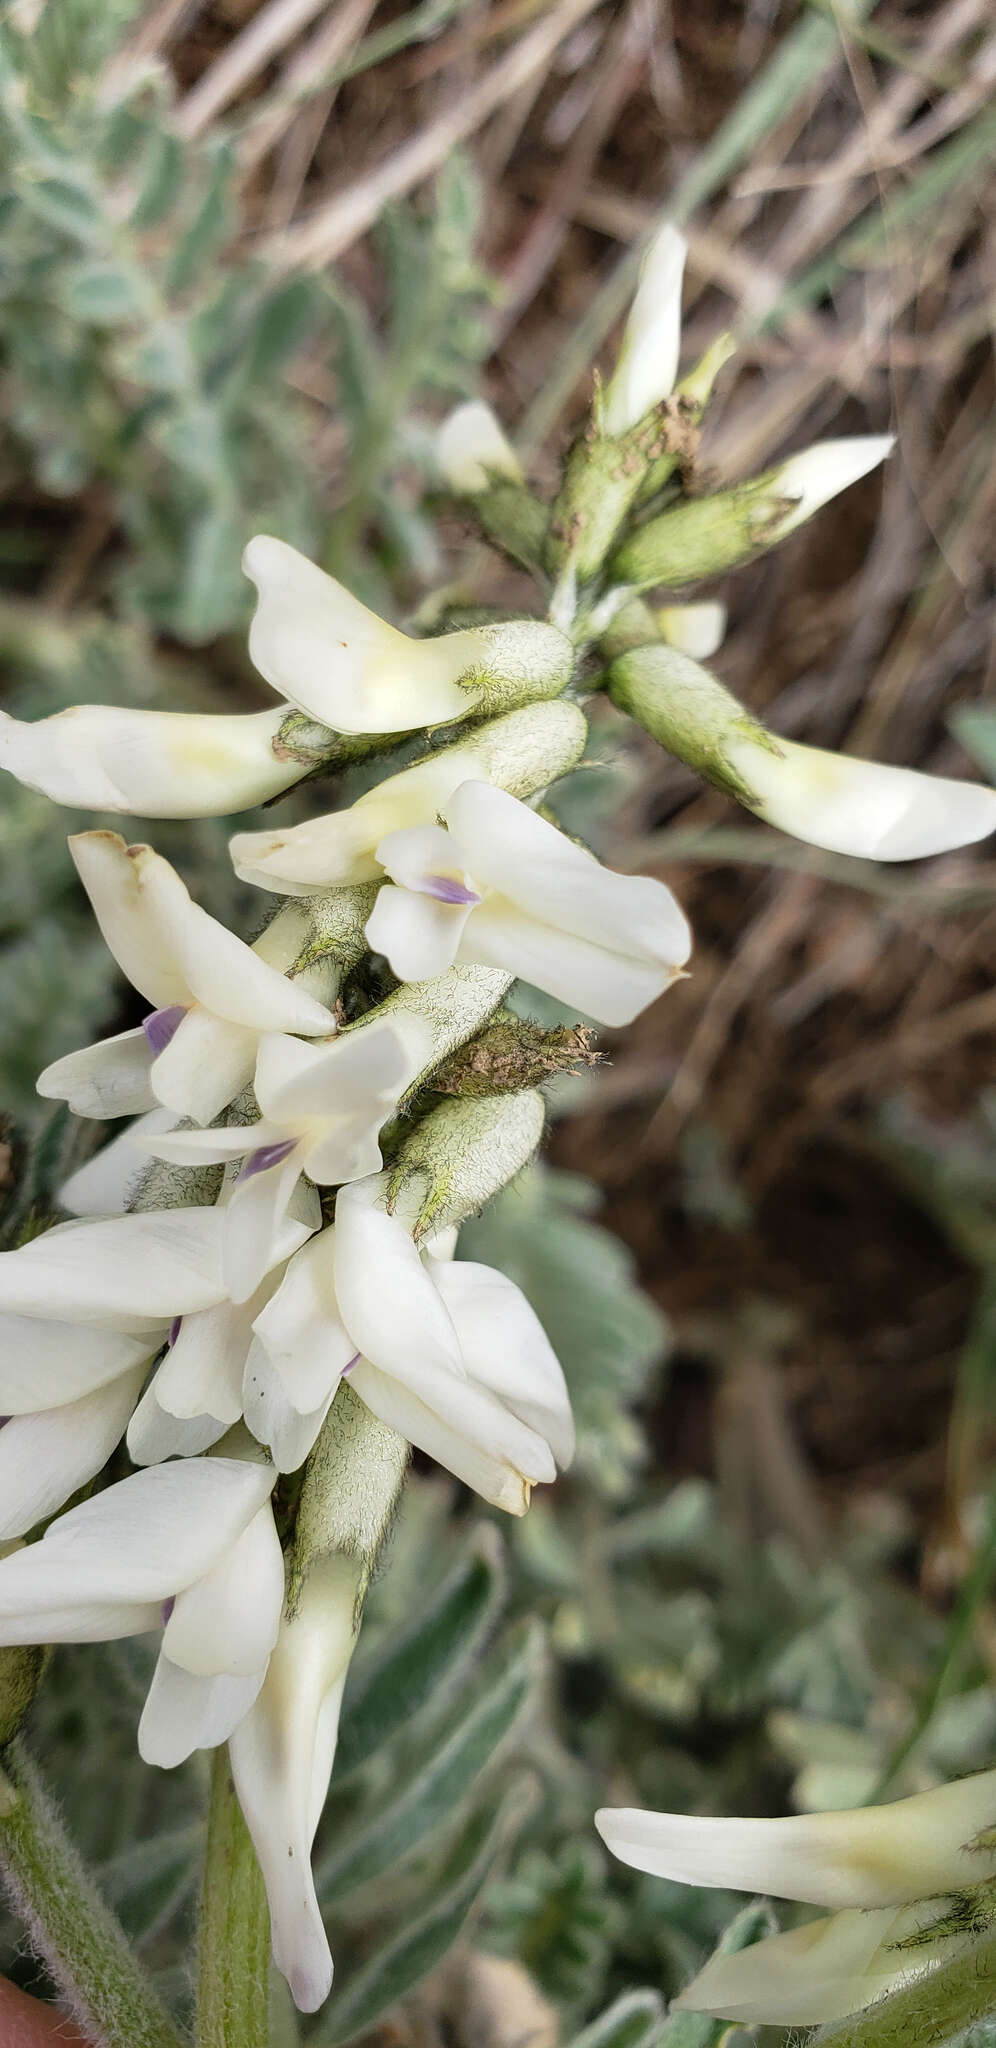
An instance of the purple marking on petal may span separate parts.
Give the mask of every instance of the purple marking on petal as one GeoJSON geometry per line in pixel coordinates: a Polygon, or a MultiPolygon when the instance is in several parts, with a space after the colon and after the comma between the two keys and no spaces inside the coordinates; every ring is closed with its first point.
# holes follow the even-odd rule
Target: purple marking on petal
{"type": "Polygon", "coordinates": [[[452,877],[434,874],[422,876],[417,886],[419,892],[427,894],[444,903],[463,906],[479,904],[482,900],[480,895],[452,877]]]}
{"type": "Polygon", "coordinates": [[[161,1603],[161,1624],[165,1628],[173,1612],[175,1605],[175,1596],[170,1596],[161,1603]]]}
{"type": "Polygon", "coordinates": [[[153,1054],[157,1057],[167,1048],[187,1013],[186,1005],[171,1005],[152,1011],[143,1021],[142,1028],[153,1054]]]}
{"type": "MultiPolygon", "coordinates": [[[[8,1416],[0,1416],[0,1429],[2,1429],[12,1418],[8,1416]]],[[[350,1362],[355,1364],[355,1360],[350,1362]]]]}
{"type": "Polygon", "coordinates": [[[257,1173],[268,1170],[282,1161],[295,1149],[299,1141],[295,1139],[276,1142],[260,1147],[248,1156],[238,1177],[239,1181],[243,1181],[257,1173]]]}
{"type": "Polygon", "coordinates": [[[183,1320],[182,1316],[175,1316],[171,1322],[167,1339],[167,1348],[172,1349],[178,1340],[183,1320]]]}
{"type": "Polygon", "coordinates": [[[351,1371],[355,1364],[360,1362],[361,1354],[357,1351],[342,1369],[343,1375],[351,1371]]]}

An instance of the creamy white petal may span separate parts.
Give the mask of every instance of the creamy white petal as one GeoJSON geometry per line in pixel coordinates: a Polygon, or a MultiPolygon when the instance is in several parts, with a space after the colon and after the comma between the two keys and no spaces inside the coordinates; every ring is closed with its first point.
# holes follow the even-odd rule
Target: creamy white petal
{"type": "Polygon", "coordinates": [[[438,429],[435,444],[436,461],[441,475],[451,490],[460,494],[475,495],[486,490],[495,477],[521,483],[523,479],[521,466],[492,408],[480,399],[466,402],[454,408],[438,429]]]}
{"type": "Polygon", "coordinates": [[[818,443],[790,457],[780,465],[772,480],[772,494],[797,501],[795,509],[779,530],[784,534],[809,518],[825,504],[887,458],[896,442],[893,435],[847,437],[818,443]]]}
{"type": "Polygon", "coordinates": [[[438,824],[430,823],[388,832],[377,844],[376,858],[391,879],[405,888],[419,888],[425,879],[434,876],[463,881],[460,850],[451,833],[438,824]]]}
{"type": "Polygon", "coordinates": [[[432,1259],[429,1271],[453,1319],[469,1376],[496,1395],[504,1405],[548,1443],[560,1468],[568,1466],[574,1454],[575,1435],[569,1397],[562,1369],[536,1313],[518,1286],[508,1276],[485,1265],[464,1261],[450,1263],[432,1259]]]}
{"type": "Polygon", "coordinates": [[[446,818],[465,853],[468,869],[536,919],[618,954],[674,967],[683,966],[691,950],[691,930],[668,887],[650,878],[615,874],[523,803],[487,783],[466,782],[446,804],[446,818]]]}
{"type": "Polygon", "coordinates": [[[151,1080],[153,1054],[141,1026],[63,1056],[43,1069],[36,1083],[37,1092],[46,1099],[65,1100],[76,1114],[98,1119],[140,1115],[157,1107],[151,1080]]]}
{"type": "Polygon", "coordinates": [[[334,1284],[334,1230],[327,1229],[316,1235],[289,1261],[281,1283],[253,1320],[253,1332],[275,1369],[288,1400],[304,1416],[319,1408],[334,1390],[344,1368],[352,1363],[357,1348],[339,1313],[334,1284]]]}
{"type": "Polygon", "coordinates": [[[248,1301],[279,1257],[289,1255],[281,1250],[289,1228],[297,1231],[297,1244],[309,1233],[304,1225],[292,1225],[287,1213],[302,1168],[296,1147],[290,1154],[263,1170],[244,1172],[237,1180],[225,1210],[224,1270],[226,1291],[235,1304],[248,1301]]]}
{"type": "Polygon", "coordinates": [[[138,1178],[147,1170],[148,1154],[141,1147],[141,1138],[161,1135],[171,1129],[176,1119],[174,1113],[158,1105],[108,1143],[62,1184],[58,1198],[60,1207],[75,1216],[86,1217],[115,1214],[123,1211],[138,1178]]]}
{"type": "Polygon", "coordinates": [[[183,967],[166,933],[162,933],[150,912],[143,877],[149,862],[159,859],[147,845],[128,846],[119,834],[102,829],[69,836],[68,846],[107,945],[130,982],[156,1008],[188,1005],[193,996],[183,967]]]}
{"type": "Polygon", "coordinates": [[[240,1159],[262,1146],[279,1142],[288,1135],[281,1126],[266,1120],[251,1123],[200,1129],[173,1130],[135,1140],[147,1155],[178,1165],[196,1167],[208,1163],[220,1163],[240,1159]]]}
{"type": "Polygon", "coordinates": [[[769,822],[804,841],[835,852],[877,860],[897,861],[924,857],[975,842],[996,829],[996,790],[977,784],[934,776],[804,746],[778,737],[770,747],[736,735],[723,748],[729,764],[756,799],[757,812],[769,822]]]}
{"type": "Polygon", "coordinates": [[[727,621],[727,607],[719,601],[703,601],[659,607],[656,612],[656,619],[663,637],[670,646],[698,661],[705,661],[719,649],[725,636],[727,621]]]}
{"type": "Polygon", "coordinates": [[[0,711],[0,765],[29,787],[64,805],[157,818],[186,818],[221,815],[263,803],[299,780],[308,768],[287,749],[273,750],[286,715],[286,706],[252,715],[183,714],[84,704],[29,724],[0,711]]]}
{"type": "Polygon", "coordinates": [[[133,875],[143,919],[167,959],[174,961],[193,999],[217,1016],[257,1031],[281,1030],[320,1034],[336,1028],[331,1013],[193,901],[184,883],[169,863],[149,846],[129,848],[123,856],[133,875]]]}
{"type": "MultiPolygon", "coordinates": [[[[483,1444],[475,1436],[470,1438],[426,1403],[409,1387],[361,1359],[349,1377],[354,1390],[374,1414],[493,1505],[515,1515],[526,1513],[532,1482],[502,1456],[498,1445],[492,1446],[490,1429],[482,1432],[489,1440],[483,1444]]],[[[550,1456],[549,1469],[537,1476],[552,1479],[556,1471],[550,1456]]],[[[498,1404],[492,1401],[496,1425],[500,1419],[498,1404]]]]}
{"type": "Polygon", "coordinates": [[[138,1366],[143,1366],[155,1353],[166,1334],[166,1323],[151,1322],[143,1329],[107,1329],[94,1324],[56,1321],[35,1314],[0,1313],[0,1413],[13,1416],[57,1408],[85,1397],[138,1366]]]}
{"type": "MultiPolygon", "coordinates": [[[[41,1541],[0,1561],[0,1641],[11,1641],[7,1625],[41,1612],[85,1610],[106,1602],[132,1606],[162,1600],[185,1589],[221,1559],[267,1499],[275,1477],[273,1466],[213,1457],[147,1467],[80,1504],[53,1522],[41,1541]]],[[[44,1634],[34,1640],[62,1639],[44,1634]]]]}
{"type": "Polygon", "coordinates": [[[213,1305],[226,1293],[221,1271],[223,1212],[209,1206],[131,1213],[119,1217],[61,1224],[17,1249],[0,1254],[0,1306],[29,1316],[69,1318],[128,1328],[140,1321],[152,1322],[213,1305]]]}
{"type": "Polygon", "coordinates": [[[175,1664],[199,1676],[227,1675],[247,1677],[264,1668],[277,1637],[284,1594],[284,1562],[269,1499],[215,1565],[178,1595],[166,1624],[162,1649],[175,1664]]]}
{"type": "Polygon", "coordinates": [[[275,1283],[268,1278],[248,1302],[238,1305],[225,1300],[214,1307],[182,1318],[172,1346],[165,1355],[156,1377],[157,1398],[164,1408],[180,1419],[211,1415],[230,1425],[241,1416],[241,1384],[255,1315],[261,1310],[275,1283]]]}
{"type": "Polygon", "coordinates": [[[602,1809],[595,1823],[611,1851],[634,1867],[681,1882],[764,1893],[833,1907],[897,1905],[971,1884],[996,1874],[996,1849],[980,1850],[970,1846],[979,1833],[996,1825],[996,1769],[883,1806],[765,1819],[720,1818],[662,1814],[634,1809],[602,1809]]]}
{"type": "Polygon", "coordinates": [[[638,286],[627,324],[619,357],[602,399],[602,424],[607,434],[620,435],[636,424],[650,409],[671,394],[677,373],[680,345],[682,280],[688,245],[677,229],[668,221],[657,231],[643,260],[638,286]]]}
{"type": "Polygon", "coordinates": [[[209,1678],[197,1677],[176,1665],[161,1650],[137,1731],[139,1752],[145,1762],[165,1768],[177,1767],[198,1749],[211,1749],[226,1741],[253,1706],[265,1676],[265,1666],[248,1677],[217,1676],[209,1678]]]}
{"type": "Polygon", "coordinates": [[[156,1099],[179,1116],[190,1117],[206,1125],[241,1094],[252,1078],[259,1034],[251,1027],[236,1025],[196,1005],[189,1009],[170,1041],[151,1066],[150,1083],[156,1099]]]}
{"type": "Polygon", "coordinates": [[[421,1372],[441,1362],[461,1377],[464,1373],[459,1341],[449,1313],[422,1262],[405,1225],[383,1207],[384,1188],[381,1176],[342,1188],[337,1198],[333,1252],[335,1292],[341,1318],[358,1352],[400,1380],[417,1386],[421,1372]]]}
{"type": "Polygon", "coordinates": [[[299,2010],[314,2011],[326,2000],[332,1981],[332,1961],[311,1874],[310,1851],[331,1774],[344,1681],[354,1643],[358,1569],[343,1557],[333,1557],[309,1573],[295,1618],[284,1621],[257,1705],[232,1736],[230,1753],[234,1782],[264,1876],[270,1910],[274,1960],[288,1982],[299,2010]]]}
{"type": "Polygon", "coordinates": [[[354,1110],[360,1097],[388,1110],[429,1053],[428,1029],[419,1030],[416,1020],[385,1020],[356,1026],[323,1046],[308,1045],[286,1036],[272,1035],[261,1039],[256,1071],[256,1095],[265,1117],[288,1125],[354,1110]]]}
{"type": "Polygon", "coordinates": [[[673,2002],[672,2009],[708,2013],[753,2025],[808,2026],[843,2018],[920,1975],[966,1945],[967,1936],[949,1937],[925,1947],[897,1948],[896,1942],[931,1924],[937,1909],[846,1910],[783,1934],[773,1936],[736,1953],[713,1958],[673,2002]]]}
{"type": "Polygon", "coordinates": [[[245,1423],[259,1442],[267,1448],[279,1472],[294,1472],[301,1467],[313,1448],[337,1390],[338,1381],[332,1381],[318,1407],[303,1412],[290,1401],[278,1371],[259,1340],[251,1346],[246,1364],[243,1398],[245,1423]]]}
{"type": "Polygon", "coordinates": [[[138,1367],[83,1398],[40,1413],[21,1415],[7,1421],[0,1431],[0,1541],[26,1534],[37,1523],[54,1512],[81,1486],[99,1472],[123,1434],[142,1383],[145,1367],[138,1367]]]}
{"type": "Polygon", "coordinates": [[[231,1425],[206,1413],[190,1418],[178,1418],[161,1405],[157,1395],[158,1373],[145,1391],[132,1416],[127,1431],[127,1448],[133,1463],[139,1466],[159,1464],[172,1457],[192,1458],[208,1450],[221,1439],[231,1425]]]}
{"type": "Polygon", "coordinates": [[[256,584],[260,597],[249,635],[249,655],[259,671],[281,694],[308,714],[339,731],[362,733],[402,732],[458,718],[472,708],[478,691],[458,687],[459,679],[479,665],[484,641],[479,630],[454,633],[418,642],[392,628],[302,554],[273,537],[256,536],[242,557],[246,575],[256,584]]]}
{"type": "Polygon", "coordinates": [[[426,981],[438,977],[454,964],[464,929],[472,906],[443,903],[428,895],[385,884],[379,891],[365,931],[369,948],[386,956],[394,973],[403,981],[426,981]]]}
{"type": "MultiPolygon", "coordinates": [[[[47,1585],[44,1599],[40,1591],[17,1606],[8,1606],[4,1598],[4,1573],[7,1560],[0,1560],[0,1644],[7,1646],[116,1640],[156,1629],[160,1624],[161,1601],[135,1602],[78,1598],[76,1587],[68,1588],[65,1600],[60,1600],[57,1590],[47,1585]]],[[[34,1555],[42,1546],[35,1543],[28,1554],[34,1555]]]]}
{"type": "Polygon", "coordinates": [[[458,954],[459,963],[502,967],[548,993],[570,1007],[613,1027],[628,1023],[672,984],[678,970],[670,964],[622,954],[540,921],[501,898],[490,896],[468,923],[458,954]]]}

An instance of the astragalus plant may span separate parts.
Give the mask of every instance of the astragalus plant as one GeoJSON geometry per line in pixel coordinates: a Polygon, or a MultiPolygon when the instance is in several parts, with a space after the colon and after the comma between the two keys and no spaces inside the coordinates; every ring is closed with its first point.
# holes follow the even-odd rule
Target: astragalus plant
{"type": "MultiPolygon", "coordinates": [[[[612,872],[550,820],[546,793],[581,759],[588,697],[601,690],[680,758],[752,811],[823,848],[896,861],[968,843],[996,826],[996,793],[786,743],[763,727],[696,658],[716,649],[723,623],[711,601],[655,603],[772,546],[890,453],[886,436],[823,443],[713,497],[688,496],[682,481],[727,343],[677,380],[683,244],[670,227],[651,246],[618,361],[569,456],[552,505],[533,495],[497,422],[478,403],[458,409],[439,434],[439,470],[491,538],[535,572],[538,615],[454,622],[432,638],[409,638],[283,541],[257,535],[243,564],[259,595],[249,653],[277,697],[271,710],[235,717],[87,706],[0,728],[3,765],[59,803],[165,818],[223,815],[274,798],[340,760],[409,750],[349,808],[233,837],[237,874],[279,899],[250,944],[207,915],[157,851],[104,830],[76,834],[71,851],[106,943],[150,1009],[142,1025],[47,1066],[38,1088],[85,1117],[134,1120],[62,1188],[63,1220],[2,1255],[0,1635],[22,1703],[25,1651],[34,1645],[155,1634],[160,1646],[138,1733],[145,1760],[169,1768],[203,1748],[217,1754],[199,1944],[198,2041],[265,2040],[265,1983],[253,1890],[256,1857],[265,1883],[275,1961],[305,2013],[328,1998],[333,1964],[309,1860],[335,1757],[341,1702],[368,1589],[415,1445],[494,1506],[516,1516],[572,1461],[571,1357],[558,1360],[535,1313],[508,1276],[457,1256],[459,1229],[522,1171],[543,1142],[543,1078],[575,1060],[584,1035],[521,1024],[506,999],[519,978],[587,1021],[623,1027],[687,970],[693,935],[662,881],[612,872]],[[101,1489],[98,1476],[123,1437],[135,1470],[101,1489]]],[[[18,1760],[4,1788],[13,1883],[32,1936],[77,2013],[113,2043],[169,2040],[173,2033],[74,1866],[53,1902],[54,1837],[32,1830],[30,1781],[18,1760]]]]}

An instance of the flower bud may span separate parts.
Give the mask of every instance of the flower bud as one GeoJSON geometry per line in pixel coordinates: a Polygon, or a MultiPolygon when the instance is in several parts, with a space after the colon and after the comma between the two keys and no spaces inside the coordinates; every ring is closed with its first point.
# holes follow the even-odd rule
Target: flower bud
{"type": "Polygon", "coordinates": [[[519,461],[491,407],[480,399],[457,406],[441,425],[436,438],[436,459],[443,478],[453,493],[474,497],[486,491],[496,477],[521,484],[523,480],[519,461]]]}
{"type": "Polygon", "coordinates": [[[610,665],[607,688],[614,702],[645,726],[654,738],[720,788],[773,825],[799,839],[832,852],[885,861],[920,858],[972,843],[996,829],[996,792],[984,786],[879,764],[806,746],[772,734],[708,671],[680,652],[657,645],[625,653],[610,665]]]}
{"type": "Polygon", "coordinates": [[[397,1153],[388,1182],[390,1203],[400,1205],[416,1239],[460,1223],[477,1212],[528,1163],[541,1141],[545,1112],[542,1096],[535,1090],[481,1098],[457,1097],[444,1103],[418,1124],[397,1153]]]}
{"type": "Polygon", "coordinates": [[[894,436],[858,437],[819,443],[760,476],[709,497],[683,502],[646,523],[624,542],[611,562],[611,574],[618,583],[640,590],[660,584],[675,588],[736,566],[781,541],[831,499],[882,461],[894,445],[894,436]]]}
{"type": "Polygon", "coordinates": [[[277,539],[257,535],[246,549],[242,564],[260,594],[249,637],[249,655],[266,680],[303,711],[342,732],[359,734],[400,733],[455,720],[472,713],[494,714],[538,698],[556,697],[570,680],[574,655],[569,640],[548,622],[528,618],[470,628],[424,640],[413,639],[386,623],[304,556],[277,539]]]}
{"type": "Polygon", "coordinates": [[[721,645],[726,631],[727,609],[723,602],[705,602],[661,607],[656,610],[656,621],[659,632],[668,645],[680,652],[699,661],[706,661],[721,645]]]}
{"type": "Polygon", "coordinates": [[[465,738],[440,749],[367,792],[348,809],[282,829],[236,835],[231,842],[232,860],[241,878],[280,894],[305,896],[334,887],[379,879],[383,871],[373,852],[388,832],[433,821],[459,786],[468,779],[488,782],[520,798],[527,797],[568,771],[580,758],[588,731],[584,715],[576,704],[562,700],[532,704],[482,725],[465,738]]]}
{"type": "Polygon", "coordinates": [[[607,434],[620,437],[673,391],[678,366],[681,328],[681,289],[687,250],[686,240],[669,221],[657,231],[644,256],[637,288],[616,366],[602,396],[601,425],[607,434]]]}

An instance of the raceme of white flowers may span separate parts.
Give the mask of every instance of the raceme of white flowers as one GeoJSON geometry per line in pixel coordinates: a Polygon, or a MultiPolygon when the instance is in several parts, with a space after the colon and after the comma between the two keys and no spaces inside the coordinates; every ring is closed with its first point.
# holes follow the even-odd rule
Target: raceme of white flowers
{"type": "MultiPolygon", "coordinates": [[[[505,1274],[453,1257],[459,1225],[520,1171],[541,1137],[543,1098],[513,1076],[426,1107],[435,1067],[479,1041],[517,977],[599,1023],[625,1025],[685,971],[692,934],[663,881],[611,871],[540,811],[551,788],[580,763],[589,732],[580,692],[598,687],[690,765],[781,828],[844,852],[903,859],[970,841],[996,824],[996,793],[810,750],[767,733],[700,664],[723,643],[726,610],[712,601],[649,603],[638,592],[662,583],[669,593],[758,552],[883,458],[882,437],[822,445],[714,499],[685,499],[641,524],[634,469],[612,497],[612,461],[643,435],[653,461],[675,465],[665,428],[699,417],[726,343],[677,385],[684,242],[669,228],[651,245],[617,365],[596,405],[592,436],[569,459],[571,517],[583,544],[549,533],[556,623],[519,617],[409,638],[281,540],[257,535],[244,560],[259,597],[248,644],[255,666],[284,701],[275,711],[230,717],[81,706],[33,724],[0,718],[0,764],[58,802],[104,811],[187,818],[249,808],[372,743],[418,733],[422,754],[340,810],[233,836],[238,876],[285,899],[251,946],[206,913],[162,856],[104,829],[77,833],[69,846],[106,943],[151,1011],[139,1027],[57,1059],[38,1079],[39,1092],[93,1119],[135,1119],[64,1185],[65,1221],[0,1256],[0,1545],[0,1645],[155,1633],[158,1656],[138,1735],[144,1757],[165,1767],[224,1741],[268,1891],[275,1957],[305,2011],[323,2002],[333,1969],[308,1861],[334,1757],[339,1711],[365,1587],[413,1444],[492,1504],[515,1515],[571,1461],[575,1436],[565,1375],[528,1300],[505,1274]],[[298,1558],[297,1489],[285,1505],[279,1473],[319,1487],[342,1414],[391,1445],[366,1551],[340,1539],[298,1558]],[[60,1514],[124,1440],[136,1470],[60,1514]]],[[[824,2007],[857,1949],[862,1984],[895,1976],[895,1928],[921,1890],[828,1891],[819,1870],[860,1864],[860,1817],[770,1825],[603,1815],[609,1846],[647,1867],[777,1885],[781,1842],[801,1844],[807,1897],[843,1906],[826,1926],[824,2007]],[[747,1828],[745,1860],[730,1862],[734,1830],[747,1828]],[[832,1929],[860,1906],[861,1935],[832,1929]]],[[[440,476],[481,515],[497,493],[545,519],[494,416],[476,400],[445,422],[436,445],[440,476]]],[[[966,1883],[959,1787],[928,1823],[939,1849],[926,1890],[966,1883]]],[[[764,1946],[786,1963],[784,2010],[793,2017],[792,1956],[820,1938],[807,1929],[764,1946]]],[[[752,2011],[750,1951],[714,1967],[748,1972],[729,1994],[752,2011]]]]}
{"type": "Polygon", "coordinates": [[[754,2025],[809,2026],[842,2018],[970,1948],[980,1923],[972,1919],[972,1900],[996,1878],[996,1771],[990,1771],[887,1805],[769,1820],[693,1817],[623,1809],[603,1809],[595,1822],[610,1851],[636,1869],[682,1883],[750,1891],[832,1908],[828,1916],[711,1960],[673,2002],[674,2008],[754,2025]]]}

